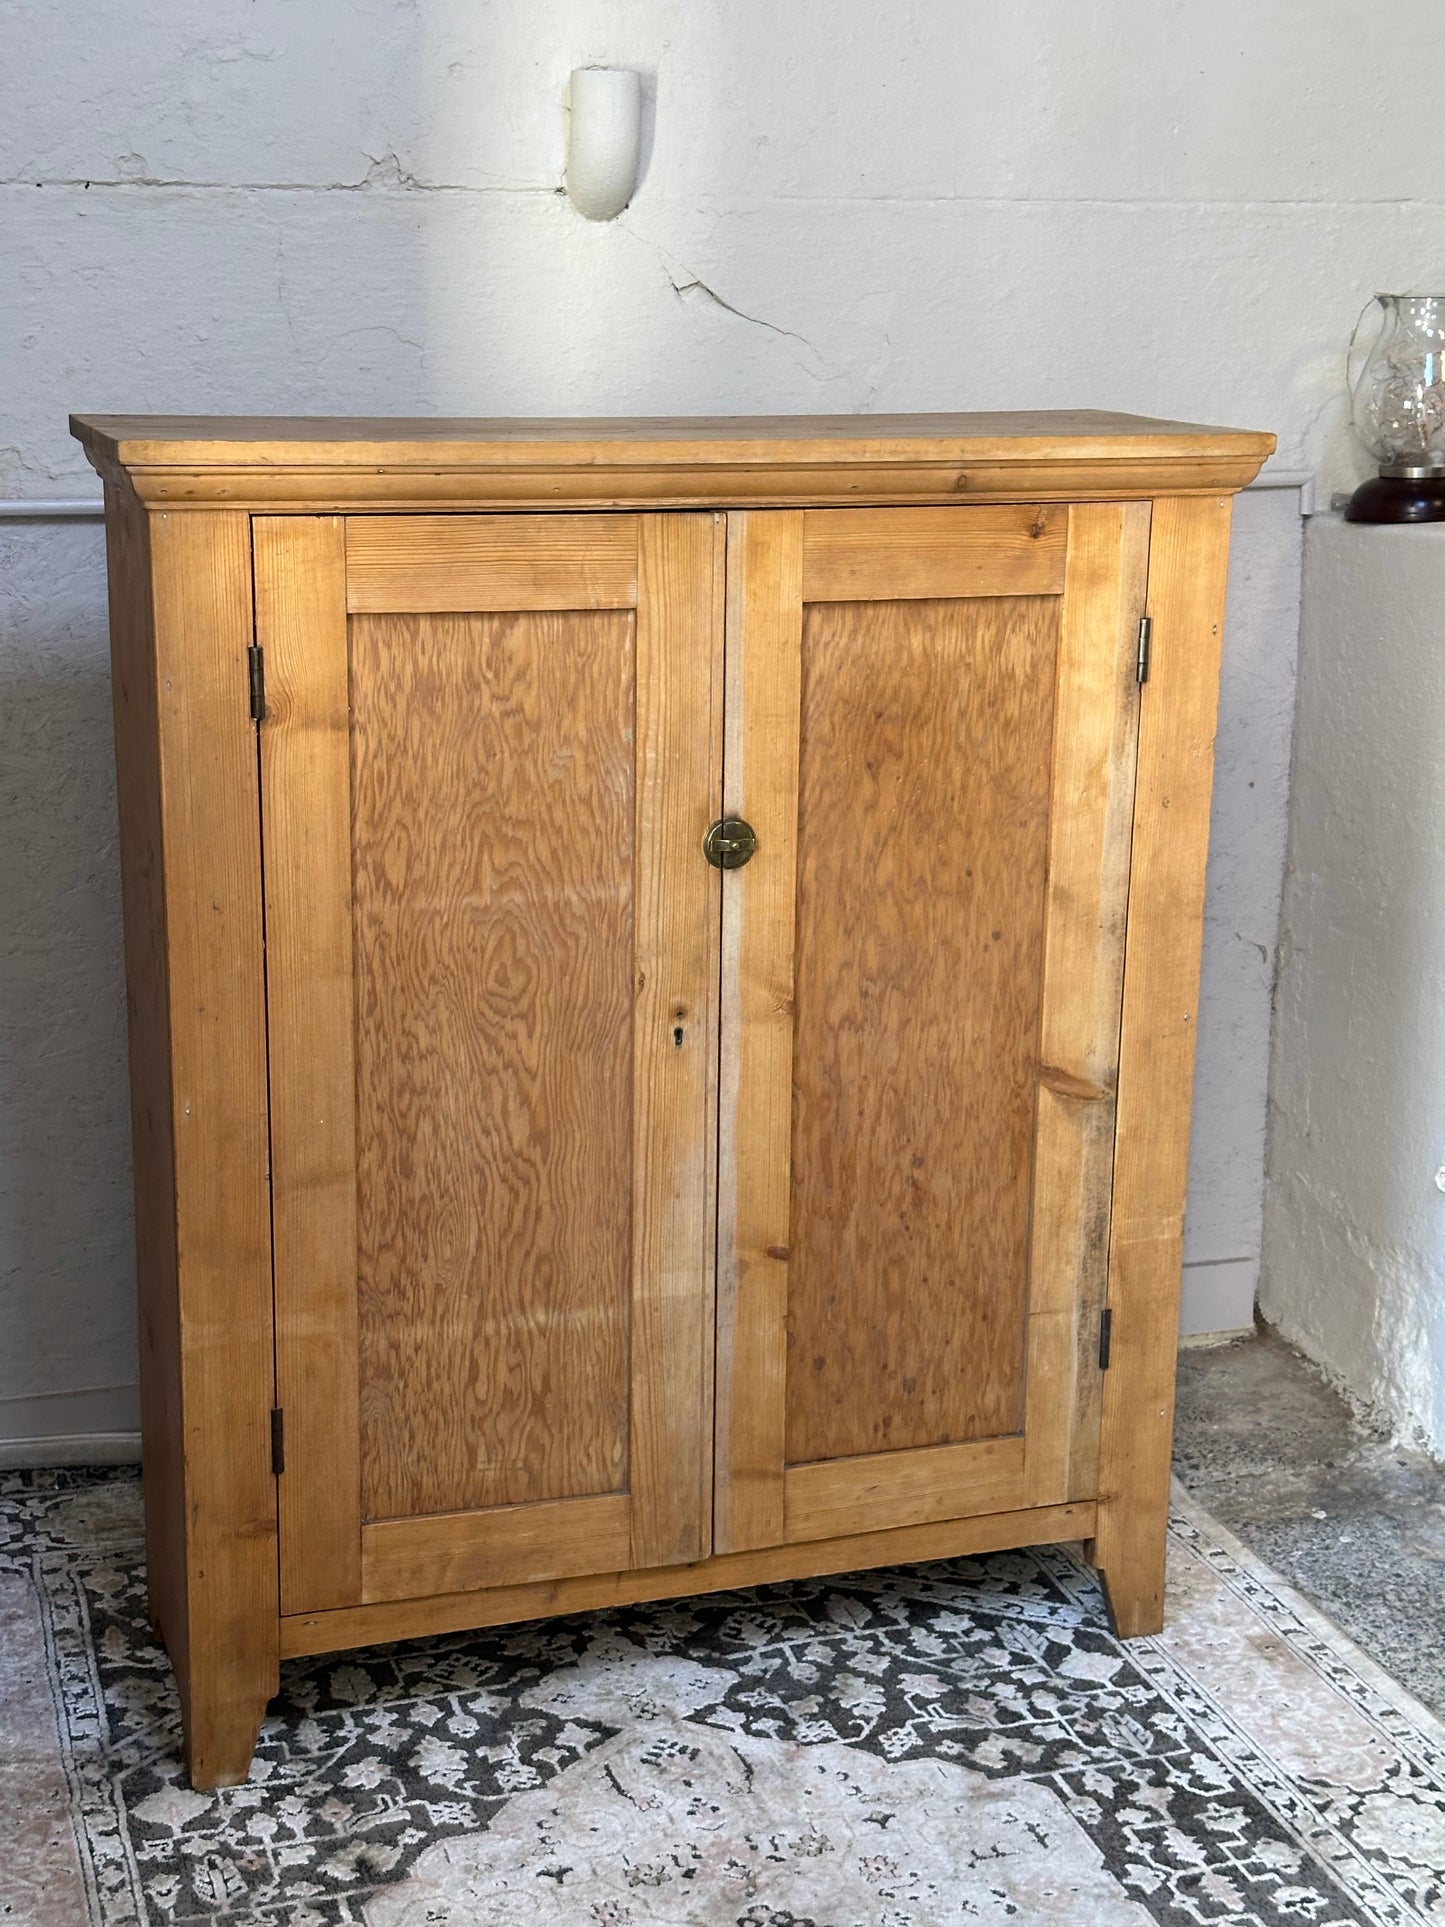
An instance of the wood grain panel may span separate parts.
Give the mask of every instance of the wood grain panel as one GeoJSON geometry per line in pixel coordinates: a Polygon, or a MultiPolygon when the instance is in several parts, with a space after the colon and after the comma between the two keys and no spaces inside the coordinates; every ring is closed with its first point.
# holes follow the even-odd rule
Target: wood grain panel
{"type": "Polygon", "coordinates": [[[694,1566],[592,1574],[523,1586],[491,1588],[283,1618],[281,1626],[282,1657],[301,1657],[354,1647],[653,1600],[743,1588],[791,1579],[984,1553],[1008,1548],[1083,1540],[1094,1530],[1096,1513],[1092,1503],[1014,1511],[714,1556],[694,1566]]]}
{"type": "MultiPolygon", "coordinates": [[[[167,1537],[163,1568],[184,1564],[183,1626],[176,1626],[177,1587],[163,1580],[167,1636],[175,1640],[188,1766],[197,1787],[244,1781],[260,1718],[278,1680],[276,1490],[270,1467],[269,1418],[274,1385],[259,817],[255,736],[246,701],[245,654],[252,637],[251,555],[247,517],[222,512],[152,516],[149,526],[149,610],[130,609],[118,639],[124,705],[154,701],[155,774],[137,784],[129,751],[122,757],[122,833],[133,885],[126,906],[153,916],[158,868],[164,912],[168,1048],[138,1007],[136,1045],[147,1058],[141,1077],[141,1182],[155,1188],[140,1212],[154,1274],[142,1283],[143,1351],[152,1361],[145,1416],[147,1463],[156,1451],[163,1496],[184,1512],[156,1519],[151,1538],[167,1537]],[[174,1212],[174,1274],[170,1268],[170,1232],[159,1233],[157,1213],[174,1212]],[[157,1388],[157,1376],[178,1369],[179,1381],[157,1388]],[[169,1148],[168,1170],[154,1161],[169,1148]]],[[[122,561],[123,594],[145,591],[122,561]]]]}
{"type": "Polygon", "coordinates": [[[1109,1301],[1114,1314],[1111,1370],[1105,1375],[1098,1486],[1098,1535],[1093,1549],[1120,1634],[1152,1633],[1161,1629],[1184,1206],[1218,681],[1231,509],[1229,498],[1157,500],[1153,508],[1148,599],[1154,626],[1152,671],[1142,693],[1121,1041],[1109,1301]]]}
{"type": "Polygon", "coordinates": [[[749,819],[758,835],[758,850],[746,868],[726,875],[723,888],[716,1415],[717,1463],[713,1543],[722,1551],[777,1544],[783,1535],[787,1280],[790,1196],[790,1083],[793,1048],[793,955],[803,517],[794,513],[732,515],[728,518],[725,809],[749,819]]]}
{"type": "Polygon", "coordinates": [[[361,1535],[364,1602],[369,1603],[492,1586],[511,1586],[624,1567],[630,1563],[630,1503],[625,1493],[457,1514],[442,1514],[366,1524],[361,1535]]]}
{"type": "Polygon", "coordinates": [[[633,617],[624,611],[461,616],[354,616],[351,621],[359,1295],[364,1516],[373,1519],[619,1491],[627,1482],[633,1123],[634,689],[633,617]]]}
{"type": "Polygon", "coordinates": [[[353,612],[463,613],[630,608],[637,595],[637,520],[632,515],[510,515],[352,516],[347,524],[347,608],[353,612]]]}
{"type": "Polygon", "coordinates": [[[702,1558],[710,1549],[714,1303],[710,1253],[715,1245],[716,1043],[718,875],[701,856],[701,844],[721,793],[721,644],[725,531],[722,517],[671,515],[638,520],[636,881],[634,1070],[635,1154],[633,1169],[629,1564],[646,1567],[702,1558]]]}
{"type": "Polygon", "coordinates": [[[1030,505],[1013,505],[959,514],[958,508],[917,509],[902,517],[885,509],[821,510],[804,515],[803,598],[807,602],[1055,595],[1063,589],[1068,510],[1030,505]]]}
{"type": "Polygon", "coordinates": [[[1025,1441],[1021,1434],[911,1451],[897,1451],[788,1466],[785,1479],[786,1537],[790,1543],[957,1517],[961,1510],[985,1512],[1013,1509],[1028,1502],[1025,1441]]]}
{"type": "Polygon", "coordinates": [[[252,522],[257,636],[265,651],[267,715],[260,734],[267,957],[277,1396],[285,1415],[285,1472],[279,1482],[282,1610],[298,1611],[354,1604],[361,1599],[356,1270],[356,1156],[347,629],[343,522],[337,517],[258,517],[252,522]]]}
{"type": "Polygon", "coordinates": [[[808,609],[803,640],[788,1382],[787,1457],[790,1463],[960,1442],[1016,1432],[1022,1426],[1034,1092],[1040,1013],[1057,599],[1017,599],[821,605],[808,609]]]}

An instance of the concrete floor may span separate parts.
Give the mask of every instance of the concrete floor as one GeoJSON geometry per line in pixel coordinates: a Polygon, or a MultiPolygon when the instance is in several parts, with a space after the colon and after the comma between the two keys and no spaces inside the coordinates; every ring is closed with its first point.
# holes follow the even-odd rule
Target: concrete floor
{"type": "Polygon", "coordinates": [[[1311,1600],[1418,1699],[1445,1718],[1445,1468],[1423,1454],[1388,1445],[1364,1432],[1345,1403],[1313,1366],[1274,1334],[1265,1332],[1221,1347],[1185,1349],[1180,1356],[1174,1469],[1183,1484],[1208,1510],[1311,1600]]]}

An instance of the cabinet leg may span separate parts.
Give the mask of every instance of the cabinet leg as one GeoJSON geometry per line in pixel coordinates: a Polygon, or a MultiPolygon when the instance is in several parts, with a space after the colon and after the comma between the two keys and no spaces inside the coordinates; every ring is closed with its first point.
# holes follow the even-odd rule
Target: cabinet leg
{"type": "Polygon", "coordinates": [[[279,1688],[279,1665],[239,1666],[236,1654],[206,1659],[198,1665],[194,1654],[181,1693],[185,1760],[190,1783],[197,1791],[241,1784],[247,1779],[261,1722],[268,1704],[279,1688]]]}
{"type": "Polygon", "coordinates": [[[1101,1518],[1099,1536],[1085,1545],[1085,1556],[1099,1574],[1112,1629],[1120,1639],[1157,1633],[1163,1630],[1166,1552],[1165,1519],[1142,1521],[1121,1529],[1101,1518]]]}

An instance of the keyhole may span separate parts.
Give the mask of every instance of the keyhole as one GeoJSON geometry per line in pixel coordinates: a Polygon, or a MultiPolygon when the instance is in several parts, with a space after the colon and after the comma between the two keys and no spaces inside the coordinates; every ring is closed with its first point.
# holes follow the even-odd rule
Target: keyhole
{"type": "Polygon", "coordinates": [[[684,1040],[684,1032],[683,1027],[679,1025],[674,1028],[673,1037],[675,1047],[681,1048],[684,1040]]]}

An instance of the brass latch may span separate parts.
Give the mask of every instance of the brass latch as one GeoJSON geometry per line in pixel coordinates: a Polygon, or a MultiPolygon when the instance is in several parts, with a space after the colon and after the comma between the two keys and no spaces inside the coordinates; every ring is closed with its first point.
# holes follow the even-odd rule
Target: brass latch
{"type": "Polygon", "coordinates": [[[709,827],[703,841],[703,852],[708,862],[715,867],[727,870],[740,868],[750,860],[757,848],[757,837],[751,825],[742,818],[729,816],[718,820],[709,827]]]}

